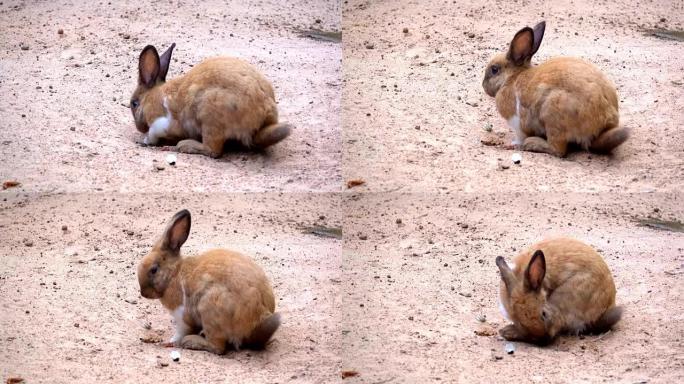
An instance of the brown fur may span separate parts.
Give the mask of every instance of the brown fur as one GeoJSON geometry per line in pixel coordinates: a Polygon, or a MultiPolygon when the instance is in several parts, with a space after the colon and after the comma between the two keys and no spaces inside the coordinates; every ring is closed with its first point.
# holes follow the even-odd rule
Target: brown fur
{"type": "Polygon", "coordinates": [[[224,353],[228,345],[238,348],[244,345],[248,347],[263,347],[268,341],[280,324],[280,317],[275,312],[275,301],[271,286],[263,271],[249,258],[233,251],[221,249],[212,250],[193,257],[180,257],[180,247],[187,237],[190,227],[190,213],[184,210],[175,215],[165,232],[148,255],[144,257],[138,268],[138,275],[142,296],[153,299],[158,298],[171,313],[180,307],[184,308],[181,324],[176,324],[178,334],[173,344],[186,348],[204,350],[219,354],[224,353]],[[156,266],[157,272],[151,272],[156,266]]]}
{"type": "MultiPolygon", "coordinates": [[[[165,76],[169,64],[159,60],[154,47],[148,46],[140,55],[138,84],[131,99],[131,107],[138,130],[148,135],[150,127],[158,118],[167,116],[167,111],[171,116],[171,121],[166,132],[161,139],[176,143],[176,149],[181,152],[202,154],[213,157],[221,157],[226,140],[237,140],[247,147],[260,149],[275,144],[289,135],[292,126],[278,122],[278,112],[272,85],[257,70],[247,63],[236,58],[226,57],[210,58],[192,68],[187,74],[165,83],[165,76]],[[153,75],[158,72],[164,75],[163,79],[153,75]],[[155,79],[150,82],[146,81],[147,76],[155,79]]],[[[161,58],[171,57],[172,46],[161,58]]],[[[156,145],[158,140],[153,140],[149,144],[156,145]]]]}
{"type": "Polygon", "coordinates": [[[601,256],[591,247],[577,240],[566,238],[556,238],[539,242],[512,259],[514,267],[510,269],[501,256],[496,259],[502,278],[500,293],[500,300],[513,323],[501,330],[502,336],[508,340],[517,340],[538,343],[546,343],[562,332],[578,333],[583,332],[606,331],[620,319],[621,309],[615,307],[615,297],[616,291],[610,271],[601,256]],[[535,289],[535,284],[529,280],[534,279],[541,274],[541,286],[535,289]],[[535,262],[542,258],[545,262],[545,267],[535,262]]]}
{"type": "Polygon", "coordinates": [[[516,134],[516,142],[523,150],[547,153],[561,157],[565,156],[571,142],[596,152],[608,153],[628,139],[629,131],[619,127],[618,98],[614,85],[594,65],[576,58],[564,57],[553,58],[537,66],[531,66],[531,58],[538,48],[544,33],[545,25],[543,21],[533,29],[526,27],[517,33],[511,43],[508,53],[495,56],[486,67],[483,87],[488,95],[495,97],[497,109],[507,121],[515,115],[519,105],[520,130],[516,134]]]}

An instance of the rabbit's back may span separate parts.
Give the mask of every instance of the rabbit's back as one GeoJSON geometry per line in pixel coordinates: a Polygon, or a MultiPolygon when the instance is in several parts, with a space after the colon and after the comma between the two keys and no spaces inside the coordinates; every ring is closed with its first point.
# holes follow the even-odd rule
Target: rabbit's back
{"type": "Polygon", "coordinates": [[[229,293],[239,302],[240,306],[252,308],[258,312],[262,311],[271,313],[275,312],[275,301],[271,285],[262,269],[249,258],[239,253],[223,249],[214,249],[195,257],[190,257],[185,260],[182,276],[187,296],[200,295],[211,289],[219,289],[229,293]]]}

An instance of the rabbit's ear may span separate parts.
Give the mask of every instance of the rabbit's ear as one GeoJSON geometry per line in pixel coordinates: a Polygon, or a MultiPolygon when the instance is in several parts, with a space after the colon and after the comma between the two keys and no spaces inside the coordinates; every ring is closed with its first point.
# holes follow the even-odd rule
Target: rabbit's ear
{"type": "Polygon", "coordinates": [[[148,45],[142,51],[139,58],[139,76],[138,83],[147,87],[152,87],[156,82],[159,76],[160,70],[160,60],[157,51],[154,46],[148,45]]]}
{"type": "Polygon", "coordinates": [[[533,34],[534,38],[533,47],[531,55],[534,55],[538,50],[542,41],[544,35],[545,27],[545,21],[542,21],[536,25],[533,29],[533,34]]]}
{"type": "Polygon", "coordinates": [[[525,280],[527,288],[531,290],[535,291],[540,289],[545,275],[546,267],[545,258],[544,254],[541,250],[537,250],[533,255],[531,259],[525,272],[525,280]]]}
{"type": "Polygon", "coordinates": [[[509,50],[506,57],[517,66],[523,65],[526,61],[530,59],[533,53],[534,39],[534,34],[532,28],[526,27],[517,32],[510,44],[509,50]]]}
{"type": "Polygon", "coordinates": [[[166,76],[168,72],[170,62],[172,53],[176,45],[175,43],[171,43],[173,44],[161,55],[160,60],[160,66],[159,79],[162,81],[166,81],[166,76]]]}
{"type": "Polygon", "coordinates": [[[184,209],[175,214],[165,232],[162,238],[162,246],[165,250],[169,250],[175,254],[179,252],[180,248],[188,238],[191,225],[191,216],[189,211],[184,209]]]}
{"type": "Polygon", "coordinates": [[[496,259],[496,264],[500,271],[501,277],[509,293],[509,295],[514,286],[515,282],[515,276],[506,262],[503,257],[499,256],[496,259]]]}

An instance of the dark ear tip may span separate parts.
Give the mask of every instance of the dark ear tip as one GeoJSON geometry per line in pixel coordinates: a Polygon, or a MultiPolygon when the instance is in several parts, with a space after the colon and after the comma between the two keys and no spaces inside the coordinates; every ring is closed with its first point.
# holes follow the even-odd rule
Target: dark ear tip
{"type": "Polygon", "coordinates": [[[533,28],[526,26],[519,30],[515,35],[516,37],[521,34],[525,32],[528,32],[533,33],[533,28]]]}
{"type": "Polygon", "coordinates": [[[533,255],[533,259],[535,257],[540,257],[544,258],[544,254],[542,250],[540,249],[539,249],[535,251],[533,255]]]}
{"type": "Polygon", "coordinates": [[[186,209],[182,209],[182,210],[176,213],[175,216],[176,218],[189,217],[191,216],[190,211],[186,209]]]}
{"type": "Polygon", "coordinates": [[[142,53],[143,53],[149,50],[154,50],[152,51],[156,52],[156,48],[152,45],[146,45],[141,52],[142,53]]]}
{"type": "Polygon", "coordinates": [[[191,219],[191,215],[189,211],[187,209],[183,209],[179,211],[173,216],[173,217],[172,221],[175,222],[179,221],[179,220],[187,218],[189,220],[191,219]]]}
{"type": "Polygon", "coordinates": [[[504,258],[505,257],[499,256],[497,256],[495,260],[497,267],[499,267],[501,269],[508,269],[509,267],[507,263],[504,258]]]}

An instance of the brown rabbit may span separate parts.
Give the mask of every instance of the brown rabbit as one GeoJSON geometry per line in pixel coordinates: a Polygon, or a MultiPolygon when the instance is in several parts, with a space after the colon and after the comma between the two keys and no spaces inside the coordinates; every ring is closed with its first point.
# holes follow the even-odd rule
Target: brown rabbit
{"type": "Polygon", "coordinates": [[[189,236],[191,217],[189,211],[183,209],[174,216],[164,233],[138,266],[138,277],[142,296],[151,299],[160,299],[162,303],[173,315],[176,325],[176,331],[170,343],[184,348],[209,351],[218,354],[224,354],[228,344],[236,349],[241,348],[263,349],[280,324],[280,316],[275,312],[275,301],[271,286],[263,271],[249,258],[233,251],[219,249],[208,251],[195,257],[181,257],[180,248],[189,236]]]}
{"type": "Polygon", "coordinates": [[[593,65],[577,58],[561,57],[550,59],[537,66],[531,66],[531,58],[539,49],[545,30],[545,22],[541,21],[534,28],[526,27],[516,33],[506,54],[499,54],[492,59],[485,70],[483,88],[489,96],[495,97],[497,110],[508,122],[515,134],[513,145],[527,151],[546,153],[561,157],[566,155],[569,142],[577,144],[584,148],[595,152],[608,153],[625,141],[629,135],[628,129],[619,127],[618,98],[614,85],[593,65]]]}
{"type": "Polygon", "coordinates": [[[185,75],[166,82],[166,77],[175,42],[160,58],[154,46],[147,45],[139,56],[139,68],[138,85],[131,98],[130,107],[138,130],[144,134],[144,144],[157,145],[163,142],[177,143],[175,149],[180,152],[206,155],[218,159],[223,153],[224,144],[228,140],[237,140],[247,147],[262,149],[281,141],[290,134],[291,125],[278,123],[278,111],[272,86],[262,75],[246,62],[232,57],[219,57],[208,59],[194,67],[185,75]]]}
{"type": "Polygon", "coordinates": [[[502,280],[500,291],[500,307],[504,316],[514,323],[499,330],[501,334],[506,340],[545,344],[551,342],[560,332],[579,333],[600,333],[608,330],[621,318],[622,308],[614,306],[616,290],[610,271],[601,256],[591,247],[577,240],[568,238],[557,238],[543,241],[534,245],[514,258],[511,268],[501,256],[496,258],[496,264],[499,268],[502,280]]]}

